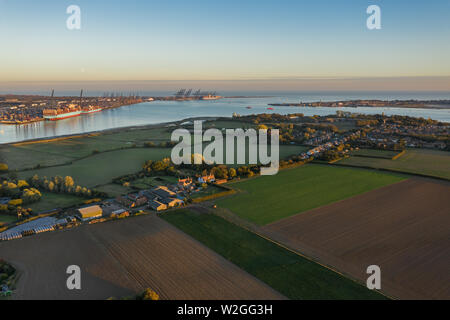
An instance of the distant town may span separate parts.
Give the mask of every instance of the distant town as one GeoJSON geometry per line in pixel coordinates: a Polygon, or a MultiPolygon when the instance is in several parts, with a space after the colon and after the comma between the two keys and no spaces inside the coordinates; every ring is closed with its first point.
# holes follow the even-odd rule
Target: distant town
{"type": "Polygon", "coordinates": [[[353,108],[362,107],[376,107],[407,108],[450,109],[450,100],[347,100],[345,101],[321,101],[311,102],[289,103],[274,103],[268,105],[275,106],[307,107],[355,107],[353,108]]]}

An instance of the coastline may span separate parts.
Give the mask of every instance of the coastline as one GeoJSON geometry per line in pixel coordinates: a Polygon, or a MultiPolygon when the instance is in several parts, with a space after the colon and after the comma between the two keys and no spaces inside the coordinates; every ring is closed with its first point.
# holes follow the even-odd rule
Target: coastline
{"type": "Polygon", "coordinates": [[[164,122],[153,124],[119,127],[93,131],[75,134],[62,135],[49,137],[38,138],[34,139],[30,139],[19,141],[14,142],[0,143],[0,146],[10,146],[30,144],[45,143],[69,139],[78,138],[88,137],[89,136],[102,134],[115,133],[122,131],[133,130],[152,129],[166,127],[173,125],[179,125],[185,122],[193,121],[197,121],[213,120],[222,117],[192,117],[184,119],[178,121],[164,122]]]}

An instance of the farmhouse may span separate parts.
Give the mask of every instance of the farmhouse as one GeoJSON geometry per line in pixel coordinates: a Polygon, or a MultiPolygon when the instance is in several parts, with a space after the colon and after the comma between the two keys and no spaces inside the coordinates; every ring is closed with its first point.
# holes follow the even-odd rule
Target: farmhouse
{"type": "Polygon", "coordinates": [[[212,174],[208,175],[202,176],[198,178],[198,182],[203,183],[214,182],[215,180],[215,176],[212,174]]]}
{"type": "Polygon", "coordinates": [[[81,220],[85,221],[101,217],[103,213],[102,209],[100,206],[96,205],[92,206],[78,209],[78,215],[81,219],[81,220]]]}
{"type": "Polygon", "coordinates": [[[189,177],[184,179],[179,179],[177,183],[183,187],[189,186],[189,185],[193,183],[193,182],[192,178],[189,177]]]}

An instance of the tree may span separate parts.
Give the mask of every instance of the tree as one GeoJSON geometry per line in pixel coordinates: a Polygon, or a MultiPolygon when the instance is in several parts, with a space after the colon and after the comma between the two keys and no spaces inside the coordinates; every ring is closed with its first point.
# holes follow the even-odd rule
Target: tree
{"type": "Polygon", "coordinates": [[[237,174],[236,169],[232,168],[230,168],[229,171],[229,177],[232,178],[236,177],[237,174]]]}
{"type": "Polygon", "coordinates": [[[72,177],[70,176],[66,176],[64,180],[64,184],[65,188],[66,191],[70,191],[73,187],[74,185],[74,181],[72,177]]]}
{"type": "Polygon", "coordinates": [[[20,188],[24,187],[28,187],[30,185],[24,180],[19,180],[17,184],[18,187],[20,188]]]}
{"type": "Polygon", "coordinates": [[[0,163],[0,172],[7,172],[9,168],[7,164],[5,163],[0,163]]]}
{"type": "Polygon", "coordinates": [[[148,288],[143,292],[142,297],[142,299],[145,300],[159,300],[159,295],[154,291],[148,288]]]}

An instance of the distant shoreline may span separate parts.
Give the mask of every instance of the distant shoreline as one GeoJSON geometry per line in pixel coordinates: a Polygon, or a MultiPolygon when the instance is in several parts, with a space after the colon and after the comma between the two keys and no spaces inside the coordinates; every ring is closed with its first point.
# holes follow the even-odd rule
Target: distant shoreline
{"type": "Polygon", "coordinates": [[[151,129],[158,128],[167,127],[171,125],[179,125],[185,122],[200,120],[212,120],[224,117],[192,117],[176,121],[164,122],[153,124],[120,127],[94,131],[64,135],[55,136],[30,139],[19,141],[14,142],[0,143],[0,146],[11,146],[24,144],[45,143],[62,140],[75,138],[79,138],[92,135],[99,134],[113,133],[123,131],[138,129],[151,129]]]}

